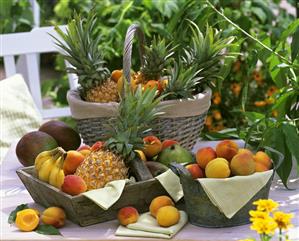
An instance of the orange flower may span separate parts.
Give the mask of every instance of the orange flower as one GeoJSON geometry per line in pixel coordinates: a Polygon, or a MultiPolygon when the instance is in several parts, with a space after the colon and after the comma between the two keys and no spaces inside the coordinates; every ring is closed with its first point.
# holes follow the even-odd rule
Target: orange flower
{"type": "Polygon", "coordinates": [[[255,101],[254,104],[256,107],[263,107],[267,105],[267,102],[265,101],[255,101]]]}
{"type": "Polygon", "coordinates": [[[236,97],[239,96],[241,89],[241,87],[239,83],[232,83],[230,87],[231,91],[233,92],[236,97]]]}
{"type": "Polygon", "coordinates": [[[256,84],[261,85],[263,82],[263,78],[262,73],[256,70],[254,71],[253,72],[253,79],[258,83],[256,84]]]}
{"type": "Polygon", "coordinates": [[[221,102],[221,96],[219,92],[215,92],[213,95],[213,96],[212,100],[215,105],[219,105],[221,102]]]}
{"type": "Polygon", "coordinates": [[[213,120],[212,116],[208,115],[206,118],[205,123],[206,126],[210,127],[212,125],[213,121],[213,120]]]}
{"type": "Polygon", "coordinates": [[[220,111],[216,110],[213,111],[213,116],[215,120],[221,120],[222,119],[222,115],[221,115],[220,111]]]}
{"type": "Polygon", "coordinates": [[[272,96],[276,91],[277,93],[278,88],[275,86],[271,86],[267,91],[267,96],[272,96]]]}

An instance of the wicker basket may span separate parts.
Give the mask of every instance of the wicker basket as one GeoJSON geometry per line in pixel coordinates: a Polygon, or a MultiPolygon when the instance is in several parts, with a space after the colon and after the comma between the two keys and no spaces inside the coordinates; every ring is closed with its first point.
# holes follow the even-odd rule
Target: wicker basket
{"type": "Polygon", "coordinates": [[[147,212],[151,201],[155,197],[162,195],[167,195],[166,191],[156,179],[149,179],[151,180],[137,182],[133,184],[126,185],[119,200],[107,210],[102,209],[89,199],[82,195],[73,196],[69,195],[50,185],[40,180],[36,176],[34,166],[22,168],[16,172],[35,202],[45,207],[56,206],[62,207],[65,211],[68,219],[75,223],[79,224],[81,226],[86,226],[111,220],[115,219],[117,217],[117,213],[120,208],[127,206],[134,206],[140,212],[147,212]]]}
{"type": "MultiPolygon", "coordinates": [[[[230,219],[225,216],[211,201],[208,196],[199,182],[193,179],[187,169],[181,165],[177,164],[172,164],[171,168],[180,178],[181,183],[183,188],[185,204],[186,211],[188,215],[190,223],[197,226],[214,228],[227,227],[237,226],[250,223],[249,216],[249,211],[255,209],[255,208],[252,202],[261,199],[267,199],[269,195],[270,188],[275,171],[272,176],[264,187],[263,187],[230,219]]],[[[237,193],[241,190],[236,190],[237,193]]]]}
{"type": "MultiPolygon", "coordinates": [[[[211,89],[207,89],[195,96],[191,99],[163,101],[160,103],[159,107],[163,107],[164,114],[160,116],[153,124],[153,134],[157,136],[162,140],[169,139],[176,139],[182,146],[191,150],[197,139],[203,126],[210,105],[211,93],[211,89]]],[[[67,95],[67,99],[70,107],[73,118],[77,121],[78,129],[85,143],[90,145],[99,140],[103,139],[106,127],[106,125],[111,118],[116,116],[118,103],[93,103],[82,100],[77,90],[70,90],[67,95]]],[[[129,27],[125,38],[123,60],[123,72],[126,80],[130,81],[131,76],[130,72],[131,66],[131,59],[133,40],[136,35],[139,41],[139,49],[141,66],[143,62],[144,44],[144,35],[138,25],[134,24],[129,27]]]]}

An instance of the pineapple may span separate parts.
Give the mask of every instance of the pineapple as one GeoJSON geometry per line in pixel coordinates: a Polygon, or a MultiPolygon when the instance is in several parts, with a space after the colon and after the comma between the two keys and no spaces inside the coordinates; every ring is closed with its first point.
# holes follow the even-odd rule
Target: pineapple
{"type": "Polygon", "coordinates": [[[78,81],[80,85],[80,95],[84,100],[92,102],[100,102],[104,103],[109,102],[115,102],[119,101],[119,97],[117,89],[117,83],[110,78],[111,74],[109,70],[105,65],[106,63],[103,58],[102,53],[98,47],[100,36],[96,37],[94,36],[94,32],[96,24],[96,14],[90,14],[87,19],[82,19],[79,14],[74,13],[74,19],[69,22],[67,26],[69,28],[65,34],[58,26],[54,27],[56,31],[63,40],[60,40],[53,36],[52,36],[56,41],[56,45],[60,47],[64,51],[63,58],[69,62],[72,66],[72,67],[67,68],[67,72],[76,74],[78,77],[78,81]]]}
{"type": "Polygon", "coordinates": [[[130,163],[134,161],[138,155],[135,151],[143,148],[143,138],[150,129],[150,124],[155,117],[160,114],[155,108],[160,101],[162,97],[156,98],[156,89],[148,89],[143,92],[140,85],[135,92],[131,91],[128,83],[124,84],[125,90],[125,96],[120,103],[119,108],[119,113],[116,119],[115,118],[107,135],[108,139],[105,141],[105,145],[103,148],[93,152],[83,161],[77,169],[75,175],[81,176],[86,183],[88,190],[95,189],[103,187],[107,183],[113,180],[125,179],[128,175],[128,168],[130,167],[130,163]]]}
{"type": "Polygon", "coordinates": [[[174,48],[170,48],[170,44],[166,45],[165,40],[166,39],[158,39],[154,37],[150,47],[145,46],[145,52],[143,56],[144,61],[139,72],[135,75],[136,82],[146,84],[146,82],[150,80],[154,80],[159,81],[162,76],[168,63],[174,52],[173,53],[174,48]]]}

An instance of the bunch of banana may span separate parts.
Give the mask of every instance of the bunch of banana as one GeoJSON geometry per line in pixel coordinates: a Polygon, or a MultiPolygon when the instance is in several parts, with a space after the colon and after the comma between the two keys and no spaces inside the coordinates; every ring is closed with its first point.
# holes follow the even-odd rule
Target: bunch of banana
{"type": "Polygon", "coordinates": [[[66,154],[66,153],[61,147],[57,147],[57,148],[47,151],[42,152],[36,157],[35,162],[35,168],[39,179],[48,183],[60,189],[64,181],[65,174],[64,173],[63,169],[63,165],[66,154]]]}

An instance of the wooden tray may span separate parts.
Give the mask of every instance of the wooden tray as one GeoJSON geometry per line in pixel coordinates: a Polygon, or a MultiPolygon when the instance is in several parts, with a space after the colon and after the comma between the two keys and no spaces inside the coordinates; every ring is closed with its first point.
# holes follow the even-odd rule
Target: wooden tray
{"type": "Polygon", "coordinates": [[[81,226],[86,226],[111,220],[116,219],[118,210],[123,207],[128,206],[133,206],[140,212],[147,212],[152,199],[160,195],[168,195],[166,191],[156,179],[152,179],[145,181],[141,181],[133,184],[129,184],[125,186],[123,193],[119,200],[112,206],[108,210],[104,210],[83,195],[71,196],[48,184],[38,179],[35,173],[34,166],[27,167],[17,170],[17,174],[35,202],[45,207],[54,206],[58,206],[64,209],[68,218],[73,222],[78,224],[81,226]]]}

